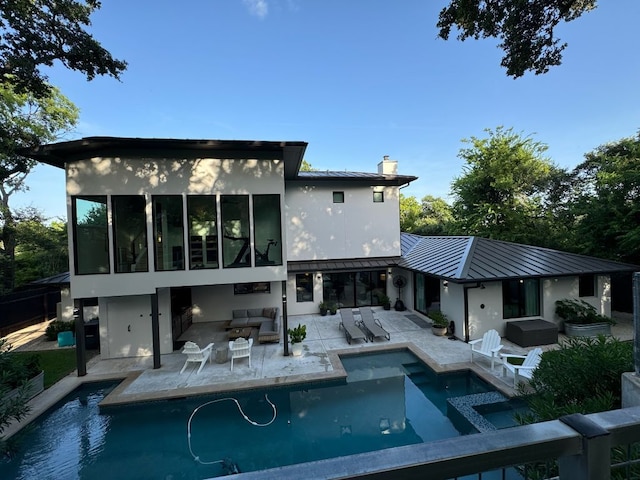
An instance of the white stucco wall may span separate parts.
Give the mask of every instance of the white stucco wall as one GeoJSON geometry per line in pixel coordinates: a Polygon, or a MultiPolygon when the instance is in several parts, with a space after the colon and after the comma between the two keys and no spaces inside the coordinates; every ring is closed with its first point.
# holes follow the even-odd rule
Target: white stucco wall
{"type": "MultiPolygon", "coordinates": [[[[149,295],[132,295],[120,297],[104,297],[99,299],[100,319],[99,325],[100,335],[100,352],[102,358],[114,358],[144,356],[152,356],[151,301],[149,295]]],[[[168,294],[168,290],[161,290],[158,297],[160,330],[160,354],[172,353],[171,328],[171,315],[168,294]]]]}
{"type": "Polygon", "coordinates": [[[454,321],[455,325],[455,336],[459,338],[464,338],[465,333],[464,326],[464,318],[465,314],[463,296],[463,286],[452,282],[448,282],[447,286],[444,286],[444,282],[440,282],[441,288],[440,295],[441,293],[440,309],[448,318],[450,321],[454,321]]]}
{"type": "Polygon", "coordinates": [[[299,182],[293,182],[286,187],[287,257],[291,261],[322,259],[334,259],[391,256],[400,255],[399,203],[398,187],[385,187],[355,186],[347,184],[333,183],[329,186],[305,185],[299,182]],[[333,191],[344,191],[344,203],[333,203],[333,191]],[[384,191],[384,203],[373,203],[373,191],[384,191]]]}
{"type": "Polygon", "coordinates": [[[263,308],[266,307],[279,307],[282,314],[282,291],[281,282],[272,282],[270,287],[271,293],[254,293],[235,295],[233,285],[199,286],[192,287],[193,323],[202,322],[232,320],[232,310],[237,309],[263,308]]]}
{"type": "MultiPolygon", "coordinates": [[[[68,218],[72,219],[71,196],[80,195],[146,195],[147,233],[149,245],[149,272],[117,273],[76,276],[73,255],[70,256],[71,288],[74,298],[82,298],[103,296],[134,295],[155,293],[155,289],[173,286],[286,280],[286,249],[283,248],[283,265],[246,268],[170,271],[154,272],[153,251],[152,196],[174,194],[186,195],[241,194],[279,194],[281,198],[281,209],[284,213],[284,168],[282,162],[275,160],[233,160],[199,159],[194,160],[166,159],[131,160],[124,158],[95,158],[90,160],[76,161],[67,165],[67,198],[68,218]]],[[[109,244],[112,265],[114,256],[112,238],[109,244]]],[[[188,232],[185,227],[184,244],[188,250],[188,232]]],[[[72,223],[69,222],[70,249],[72,236],[72,223]]],[[[184,217],[186,222],[186,202],[184,202],[184,217]]],[[[250,236],[253,243],[253,231],[250,236]]],[[[113,232],[109,229],[110,238],[113,232]]]]}

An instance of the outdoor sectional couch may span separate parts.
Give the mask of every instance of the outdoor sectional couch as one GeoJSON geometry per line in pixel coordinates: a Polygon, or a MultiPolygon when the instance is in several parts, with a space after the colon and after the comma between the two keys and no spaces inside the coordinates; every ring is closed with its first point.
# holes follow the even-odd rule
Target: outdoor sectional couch
{"type": "Polygon", "coordinates": [[[259,328],[258,339],[259,343],[274,342],[279,342],[280,338],[280,315],[278,307],[264,307],[266,308],[244,309],[236,309],[232,311],[232,319],[228,328],[235,328],[254,327],[259,328]]]}

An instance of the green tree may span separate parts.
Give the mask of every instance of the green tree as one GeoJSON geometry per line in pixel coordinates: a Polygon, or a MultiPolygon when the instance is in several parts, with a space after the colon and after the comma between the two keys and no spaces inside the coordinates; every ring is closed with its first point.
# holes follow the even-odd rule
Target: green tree
{"type": "Polygon", "coordinates": [[[47,83],[47,76],[42,72],[41,67],[51,67],[57,60],[67,68],[84,73],[89,81],[99,75],[108,75],[118,79],[127,66],[126,62],[114,59],[108,51],[83,28],[91,25],[90,15],[102,6],[98,0],[0,0],[0,82],[11,82],[19,93],[29,92],[38,97],[47,96],[50,87],[47,83]]]}
{"type": "Polygon", "coordinates": [[[500,64],[507,69],[507,75],[517,78],[521,76],[527,71],[532,71],[538,74],[546,73],[550,67],[560,65],[562,58],[562,52],[568,44],[561,42],[555,35],[556,28],[560,22],[569,22],[578,18],[584,13],[596,8],[597,0],[451,0],[448,6],[441,10],[437,25],[440,37],[447,40],[450,35],[452,27],[456,27],[459,32],[457,38],[462,41],[471,38],[475,39],[492,37],[500,41],[498,46],[505,53],[500,64]]]}
{"type": "Polygon", "coordinates": [[[53,221],[47,225],[47,220],[41,212],[33,208],[28,208],[15,212],[14,217],[16,221],[16,242],[15,263],[16,267],[15,286],[18,287],[35,280],[68,271],[69,267],[67,235],[66,223],[61,221],[53,221]]]}
{"type": "Polygon", "coordinates": [[[581,253],[626,262],[640,264],[640,133],[633,137],[624,138],[616,142],[600,146],[585,155],[585,161],[573,169],[570,211],[574,220],[573,240],[581,253]]]}
{"type": "Polygon", "coordinates": [[[453,210],[456,231],[460,233],[528,244],[549,246],[553,224],[547,203],[551,186],[561,172],[544,154],[547,148],[544,144],[534,141],[530,136],[524,137],[510,129],[499,127],[494,131],[487,129],[488,137],[462,140],[472,146],[460,150],[459,157],[466,161],[462,175],[454,179],[451,189],[454,197],[453,210]]]}
{"type": "Polygon", "coordinates": [[[50,88],[49,94],[43,97],[36,97],[30,94],[18,94],[9,84],[0,84],[0,257],[0,265],[4,273],[0,287],[0,292],[7,292],[14,288],[15,270],[16,230],[15,220],[9,204],[10,197],[15,192],[26,189],[25,179],[34,165],[34,161],[20,155],[20,148],[32,147],[58,139],[61,134],[69,131],[75,126],[79,114],[77,108],[54,87],[50,88]]]}
{"type": "Polygon", "coordinates": [[[300,171],[308,171],[306,172],[312,171],[316,171],[316,169],[312,167],[312,166],[309,162],[304,159],[303,159],[301,164],[300,171]]]}
{"type": "Polygon", "coordinates": [[[445,235],[449,233],[453,219],[451,207],[444,199],[428,195],[422,198],[421,203],[413,196],[406,197],[401,193],[400,200],[400,223],[401,231],[409,233],[413,233],[421,235],[445,235]]]}

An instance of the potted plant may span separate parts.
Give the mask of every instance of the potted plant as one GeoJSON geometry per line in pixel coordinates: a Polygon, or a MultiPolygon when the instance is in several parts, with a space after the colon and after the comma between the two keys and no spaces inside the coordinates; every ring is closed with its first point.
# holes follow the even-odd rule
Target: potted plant
{"type": "Polygon", "coordinates": [[[337,305],[335,302],[331,302],[328,307],[329,313],[332,315],[336,315],[337,311],[337,305]]]}
{"type": "Polygon", "coordinates": [[[615,320],[600,314],[598,314],[594,306],[582,300],[570,299],[562,299],[555,302],[556,307],[555,312],[558,317],[564,320],[564,331],[567,336],[596,336],[602,334],[607,335],[611,335],[611,325],[615,324],[615,320]]]}
{"type": "Polygon", "coordinates": [[[326,316],[329,308],[328,302],[325,302],[323,301],[319,303],[319,307],[320,313],[322,316],[326,316]]]}
{"type": "Polygon", "coordinates": [[[389,297],[386,294],[382,293],[378,293],[377,295],[379,304],[382,305],[384,310],[390,310],[391,306],[389,297]]]}
{"type": "Polygon", "coordinates": [[[428,313],[428,317],[432,320],[432,333],[438,336],[442,336],[446,335],[449,323],[447,316],[440,311],[435,311],[435,310],[428,313]]]}
{"type": "Polygon", "coordinates": [[[297,327],[288,329],[288,332],[292,346],[292,354],[295,356],[300,356],[302,352],[302,342],[306,337],[306,325],[299,324],[297,327]]]}

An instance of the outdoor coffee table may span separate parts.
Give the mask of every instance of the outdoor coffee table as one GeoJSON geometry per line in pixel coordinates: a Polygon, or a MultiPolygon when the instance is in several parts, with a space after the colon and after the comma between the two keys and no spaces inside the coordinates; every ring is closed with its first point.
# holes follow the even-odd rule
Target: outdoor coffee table
{"type": "Polygon", "coordinates": [[[234,340],[241,337],[247,339],[251,336],[252,331],[252,327],[245,327],[243,328],[236,328],[229,330],[228,335],[229,340],[234,340]]]}

